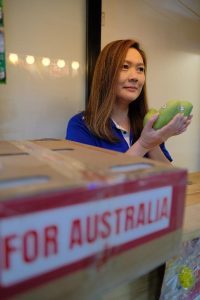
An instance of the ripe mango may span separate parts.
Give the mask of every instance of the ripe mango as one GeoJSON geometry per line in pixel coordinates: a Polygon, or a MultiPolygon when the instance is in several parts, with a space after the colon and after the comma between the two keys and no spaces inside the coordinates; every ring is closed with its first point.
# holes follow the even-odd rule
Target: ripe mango
{"type": "Polygon", "coordinates": [[[144,118],[143,125],[144,123],[144,127],[145,126],[148,120],[154,115],[158,113],[158,110],[154,109],[156,108],[151,108],[146,114],[144,118]]]}
{"type": "Polygon", "coordinates": [[[193,107],[192,103],[191,103],[187,101],[180,101],[180,111],[185,115],[183,116],[188,116],[190,115],[193,108],[193,107]]]}
{"type": "Polygon", "coordinates": [[[145,126],[147,122],[154,114],[159,113],[158,119],[154,122],[153,128],[155,129],[159,129],[168,124],[173,118],[177,113],[183,113],[185,117],[186,116],[189,116],[192,110],[193,106],[189,101],[171,100],[170,100],[158,110],[154,109],[156,108],[151,108],[147,113],[144,118],[143,124],[145,126]]]}

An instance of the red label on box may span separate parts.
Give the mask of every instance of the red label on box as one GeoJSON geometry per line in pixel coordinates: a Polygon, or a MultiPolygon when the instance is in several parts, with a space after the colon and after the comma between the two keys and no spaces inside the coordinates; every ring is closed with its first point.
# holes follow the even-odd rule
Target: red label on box
{"type": "Polygon", "coordinates": [[[7,287],[45,273],[67,266],[95,255],[103,251],[107,247],[111,248],[122,246],[145,237],[169,228],[171,215],[172,193],[172,187],[168,186],[150,190],[107,198],[106,201],[95,201],[37,212],[7,218],[0,220],[1,236],[1,254],[2,259],[1,282],[1,286],[7,287]]]}

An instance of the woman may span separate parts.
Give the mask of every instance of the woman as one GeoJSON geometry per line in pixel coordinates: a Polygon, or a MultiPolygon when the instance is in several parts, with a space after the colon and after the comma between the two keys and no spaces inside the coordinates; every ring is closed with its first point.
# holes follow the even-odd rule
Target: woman
{"type": "Polygon", "coordinates": [[[109,43],[101,52],[97,60],[94,73],[89,100],[85,111],[74,116],[70,120],[67,128],[66,139],[95,146],[126,153],[135,156],[146,156],[152,159],[167,162],[172,160],[164,145],[165,141],[172,136],[179,134],[185,131],[190,123],[191,117],[187,118],[181,114],[177,114],[170,123],[158,130],[151,128],[158,117],[158,113],[152,117],[143,128],[143,120],[148,108],[146,94],[145,76],[146,72],[146,57],[138,42],[129,40],[119,40],[109,43]]]}

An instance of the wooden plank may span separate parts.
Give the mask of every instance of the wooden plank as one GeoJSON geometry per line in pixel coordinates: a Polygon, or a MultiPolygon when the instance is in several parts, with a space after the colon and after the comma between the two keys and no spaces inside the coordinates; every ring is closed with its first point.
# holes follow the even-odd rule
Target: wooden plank
{"type": "Polygon", "coordinates": [[[130,283],[118,287],[104,296],[97,300],[131,300],[135,299],[140,300],[158,300],[159,298],[163,275],[164,273],[164,265],[163,265],[150,272],[130,283]]]}
{"type": "Polygon", "coordinates": [[[190,173],[188,177],[188,182],[186,196],[186,203],[184,219],[182,240],[185,241],[190,240],[196,238],[200,236],[200,172],[196,172],[194,173],[190,173]]]}

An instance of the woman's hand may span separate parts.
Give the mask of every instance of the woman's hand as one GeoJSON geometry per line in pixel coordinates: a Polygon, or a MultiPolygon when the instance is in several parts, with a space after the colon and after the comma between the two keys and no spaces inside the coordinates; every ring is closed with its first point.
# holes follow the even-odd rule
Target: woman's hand
{"type": "Polygon", "coordinates": [[[192,116],[186,117],[182,114],[178,113],[169,123],[160,129],[156,130],[152,127],[157,118],[158,118],[159,114],[154,115],[147,123],[144,128],[138,141],[142,147],[143,147],[149,150],[160,144],[164,142],[169,138],[176,135],[180,134],[186,131],[187,128],[191,122],[192,116]]]}
{"type": "Polygon", "coordinates": [[[193,115],[189,115],[191,116],[185,117],[186,119],[183,125],[174,135],[178,135],[186,131],[188,126],[189,126],[193,117],[193,115]]]}

